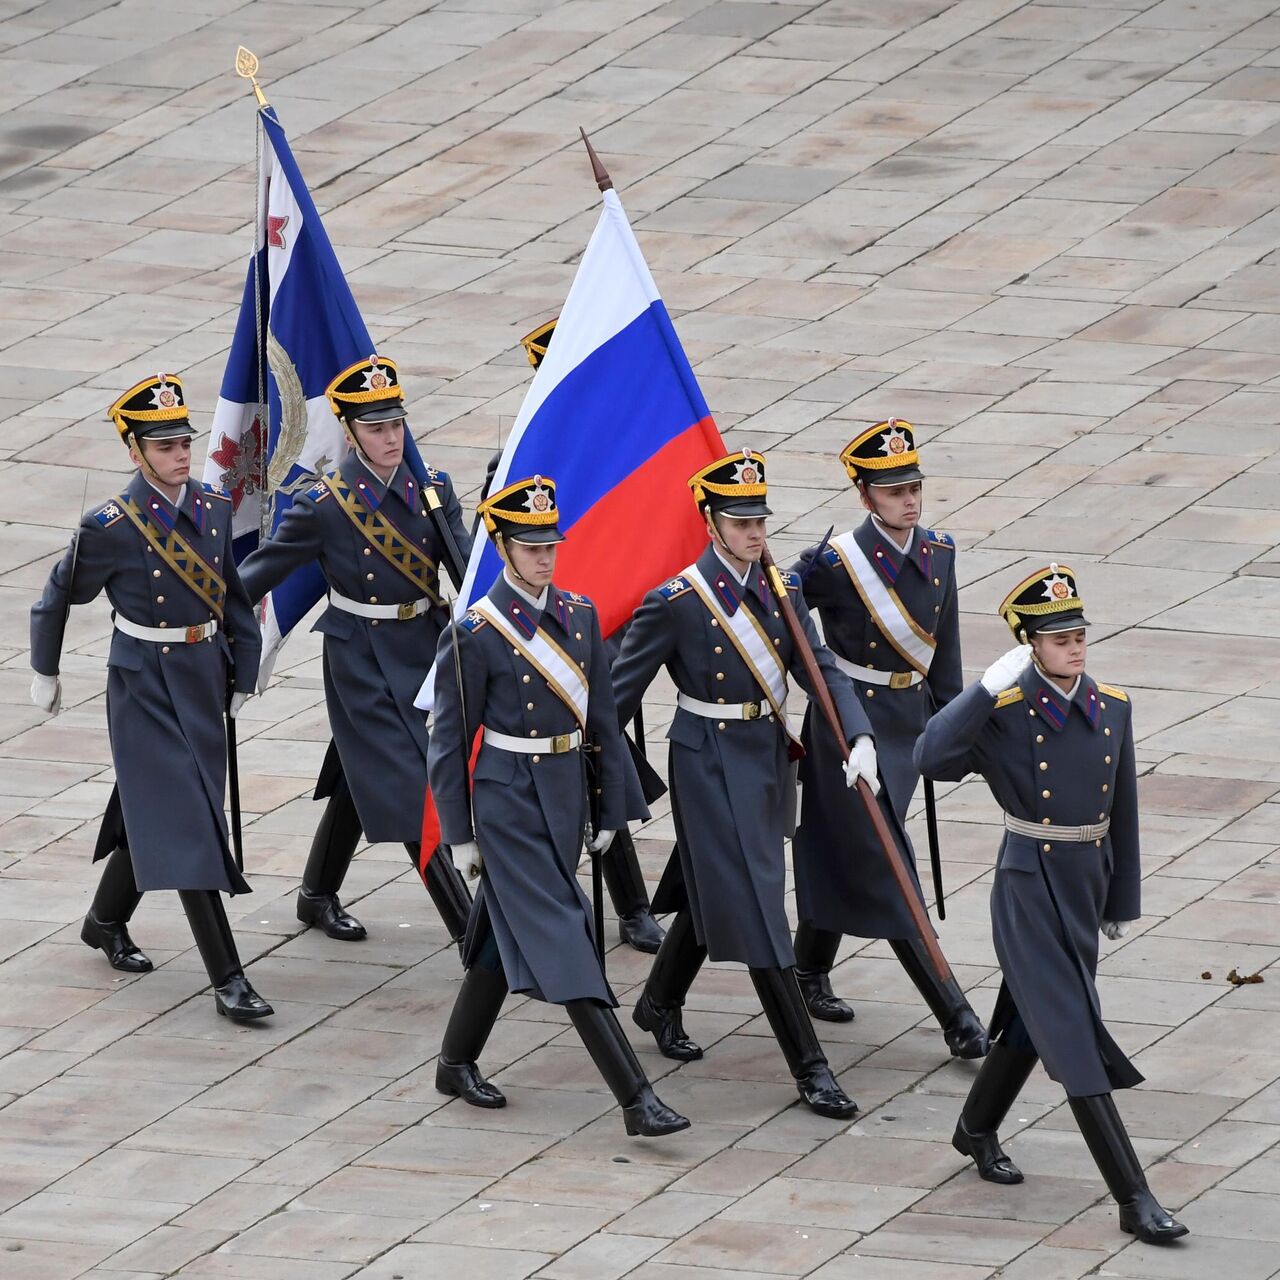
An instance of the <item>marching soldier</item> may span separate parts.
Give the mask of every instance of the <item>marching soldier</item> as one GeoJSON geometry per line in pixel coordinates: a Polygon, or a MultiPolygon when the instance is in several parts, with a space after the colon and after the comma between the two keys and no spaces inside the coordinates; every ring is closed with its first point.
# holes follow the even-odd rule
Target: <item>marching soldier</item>
{"type": "Polygon", "coordinates": [[[108,809],[118,815],[105,849],[106,865],[80,936],[88,946],[102,950],[114,969],[143,974],[154,966],[131,939],[127,924],[146,890],[176,889],[214,991],[216,1012],[239,1021],[256,1020],[274,1013],[246,979],[220,895],[250,892],[230,853],[223,803],[227,761],[224,710],[234,716],[255,686],[260,650],[259,629],[231,556],[231,502],[218,489],[189,480],[192,431],[180,378],[160,373],[125,392],[108,411],[137,471],[125,491],[84,516],[77,535],[31,612],[32,700],[42,709],[56,715],[62,698],[58,673],[68,610],[106,591],[113,610],[106,704],[116,784],[108,809]]]}
{"type": "MultiPolygon", "coordinates": [[[[639,865],[637,851],[626,824],[622,824],[601,856],[603,876],[617,917],[620,940],[638,951],[652,954],[657,953],[665,932],[653,916],[649,897],[639,865]]],[[[557,319],[545,322],[520,340],[535,371],[541,366],[555,330],[557,319]]],[[[622,630],[607,637],[606,644],[611,659],[615,658],[621,644],[622,630]]],[[[500,455],[494,454],[481,497],[487,496],[500,455]]],[[[634,816],[634,807],[629,807],[629,816],[634,816]]]]}
{"type": "MultiPolygon", "coordinates": [[[[954,543],[949,536],[919,527],[924,479],[910,423],[892,419],[861,432],[839,455],[869,515],[858,528],[836,535],[824,549],[810,548],[797,564],[807,605],[821,615],[825,639],[840,670],[850,677],[875,734],[884,808],[892,812],[917,894],[923,903],[905,822],[919,779],[911,757],[915,742],[933,711],[947,704],[962,688],[954,543]]],[[[797,976],[812,1016],[831,1021],[851,1021],[854,1010],[833,994],[829,977],[842,933],[887,940],[941,1026],[952,1056],[975,1059],[987,1051],[985,1030],[953,977],[940,980],[919,938],[893,876],[875,846],[876,838],[862,804],[844,786],[843,763],[811,706],[801,736],[807,753],[801,765],[802,809],[793,850],[799,928],[795,940],[797,976]]]]}
{"type": "Polygon", "coordinates": [[[313,628],[322,633],[326,699],[337,759],[328,758],[316,794],[330,796],[311,851],[297,902],[297,918],[340,940],[363,940],[366,928],[342,907],[338,895],[362,829],[370,842],[403,842],[453,939],[462,938],[471,899],[465,885],[446,859],[432,856],[422,867],[420,842],[429,733],[412,700],[448,615],[439,592],[440,539],[427,507],[438,501],[464,555],[470,547],[450,478],[430,467],[424,484],[404,464],[405,410],[395,362],[375,355],[339,373],[325,390],[332,410],[342,421],[353,449],[341,465],[296,499],[273,534],[239,566],[245,588],[255,603],[300,566],[317,562],[328,584],[328,607],[313,628]]]}
{"type": "Polygon", "coordinates": [[[1130,702],[1124,691],[1096,682],[1085,672],[1085,619],[1074,573],[1064,565],[1052,564],[1019,582],[999,608],[1020,646],[993,663],[980,679],[931,719],[915,750],[916,765],[927,778],[957,781],[974,772],[982,774],[1005,815],[991,898],[993,939],[1003,978],[991,1026],[994,1043],[968,1094],[952,1141],[957,1150],[973,1159],[981,1177],[1004,1185],[1023,1181],[1021,1173],[1000,1147],[997,1130],[1039,1058],[1051,1078],[1064,1086],[1073,1114],[1119,1210],[1120,1227],[1149,1243],[1164,1244],[1188,1231],[1162,1208],[1151,1192],[1112,1098],[1112,1089],[1136,1086],[1143,1078],[1107,1032],[1095,983],[1100,933],[1118,940],[1140,914],[1140,861],[1134,742],[1130,702]]]}
{"type": "Polygon", "coordinates": [[[626,754],[618,731],[606,656],[594,608],[584,596],[558,590],[552,582],[560,533],[553,480],[536,476],[506,486],[479,504],[484,524],[504,563],[504,571],[484,598],[442,636],[436,661],[435,722],[429,753],[430,779],[445,841],[457,868],[481,879],[463,952],[467,970],[446,1030],[437,1067],[436,1088],[478,1107],[503,1107],[505,1096],[481,1075],[477,1062],[508,990],[563,1006],[622,1110],[627,1134],[654,1137],[687,1128],[690,1123],[658,1100],[613,1013],[616,1004],[597,952],[589,904],[575,877],[589,812],[583,745],[593,747],[600,817],[589,847],[593,853],[606,846],[625,821],[626,754]],[[467,770],[472,742],[483,725],[483,739],[469,788],[467,770]]]}
{"type": "MultiPolygon", "coordinates": [[[[765,547],[767,485],[762,455],[746,449],[703,467],[689,481],[711,541],[694,565],[646,596],[631,625],[612,673],[621,724],[632,718],[657,671],[666,665],[678,689],[677,709],[670,730],[669,776],[686,901],[669,928],[633,1018],[653,1034],[663,1055],[684,1061],[702,1057],[702,1050],[683,1031],[680,1008],[697,969],[706,957],[745,963],[803,1101],[819,1115],[848,1119],[858,1110],[837,1083],[815,1034],[796,981],[791,935],[785,912],[784,812],[790,807],[789,738],[784,707],[789,671],[806,685],[802,666],[759,563],[765,547]]],[[[828,683],[853,750],[846,779],[852,787],[860,776],[875,784],[875,753],[866,716],[812,628],[794,573],[784,579],[828,683]]]]}

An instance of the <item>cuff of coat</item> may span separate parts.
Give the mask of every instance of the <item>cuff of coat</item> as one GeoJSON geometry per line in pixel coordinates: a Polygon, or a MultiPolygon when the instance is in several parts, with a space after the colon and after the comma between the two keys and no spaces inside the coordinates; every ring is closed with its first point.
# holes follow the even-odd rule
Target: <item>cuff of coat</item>
{"type": "Polygon", "coordinates": [[[1132,921],[1140,918],[1141,884],[1140,878],[1135,876],[1122,879],[1113,879],[1109,887],[1107,898],[1101,918],[1112,921],[1132,921]]]}

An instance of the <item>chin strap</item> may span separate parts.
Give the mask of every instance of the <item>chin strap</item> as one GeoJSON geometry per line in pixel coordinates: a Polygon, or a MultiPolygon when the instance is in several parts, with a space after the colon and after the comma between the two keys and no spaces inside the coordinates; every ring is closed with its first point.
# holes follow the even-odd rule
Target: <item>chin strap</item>
{"type": "Polygon", "coordinates": [[[495,532],[494,536],[495,548],[500,558],[507,569],[515,579],[529,589],[530,593],[536,598],[544,588],[539,587],[523,576],[515,567],[506,549],[503,535],[499,532],[495,532]]]}

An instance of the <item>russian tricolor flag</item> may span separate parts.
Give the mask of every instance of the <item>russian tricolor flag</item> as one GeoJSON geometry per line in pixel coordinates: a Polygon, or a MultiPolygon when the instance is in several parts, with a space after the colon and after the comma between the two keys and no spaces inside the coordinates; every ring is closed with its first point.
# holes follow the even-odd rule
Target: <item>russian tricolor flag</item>
{"type": "MultiPolygon", "coordinates": [[[[313,482],[317,473],[335,468],[348,453],[348,441],[323,392],[339,372],[376,351],[273,106],[263,106],[257,114],[261,137],[256,246],[250,259],[242,303],[212,425],[203,479],[224,489],[232,499],[236,561],[242,559],[276,528],[298,492],[313,482]],[[269,424],[264,443],[262,422],[269,424]]],[[[264,600],[262,683],[264,687],[279,646],[325,592],[325,582],[317,564],[296,571],[264,600]]],[[[405,460],[421,479],[425,471],[412,437],[406,432],[405,460]]]]}
{"type": "MultiPolygon", "coordinates": [[[[558,320],[553,339],[525,397],[494,477],[493,490],[530,475],[543,474],[555,479],[565,541],[556,568],[556,581],[593,599],[605,636],[627,621],[646,592],[690,563],[705,545],[706,533],[687,486],[688,477],[726,451],[616,192],[610,189],[558,320]]],[[[499,558],[488,540],[478,539],[469,565],[461,600],[467,604],[485,594],[501,569],[499,558]]]]}

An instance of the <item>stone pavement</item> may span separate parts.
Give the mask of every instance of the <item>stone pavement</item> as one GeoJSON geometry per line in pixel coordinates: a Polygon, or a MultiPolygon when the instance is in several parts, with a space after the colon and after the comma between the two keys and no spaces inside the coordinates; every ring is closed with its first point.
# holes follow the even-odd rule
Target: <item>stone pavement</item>
{"type": "MultiPolygon", "coordinates": [[[[711,0],[392,0],[332,4],[270,0],[0,0],[0,575],[0,1274],[8,1280],[180,1276],[194,1280],[395,1280],[464,1273],[473,1280],[753,1280],[781,1274],[835,1280],[1064,1280],[1092,1273],[1159,1280],[1280,1275],[1280,676],[1280,17],[1272,0],[835,0],[804,4],[711,0]],[[598,204],[575,130],[585,125],[609,166],[728,443],[769,448],[780,551],[855,515],[835,453],[860,425],[894,413],[916,423],[927,452],[929,520],[959,541],[966,652],[974,674],[1009,643],[992,607],[1022,570],[1055,555],[1078,568],[1094,624],[1091,669],[1134,693],[1145,835],[1145,919],[1121,945],[1106,945],[1100,988],[1112,1026],[1149,1081],[1120,1100],[1158,1193],[1195,1232],[1184,1247],[1159,1252],[1123,1238],[1057,1088],[1038,1074],[1008,1124],[1027,1184],[1005,1191],[980,1182],[946,1142],[972,1067],[945,1061],[941,1039],[883,944],[847,944],[836,980],[859,1014],[825,1039],[863,1118],[844,1128],[801,1111],[741,970],[708,969],[687,1018],[709,1056],[677,1071],[634,1036],[666,1099],[693,1117],[691,1132],[649,1145],[623,1136],[620,1120],[558,1008],[510,999],[485,1060],[512,1104],[484,1114],[435,1095],[432,1063],[460,970],[400,849],[375,845],[357,858],[348,888],[371,939],[351,947],[298,931],[291,898],[318,811],[307,795],[327,738],[316,643],[292,641],[272,689],[240,719],[253,896],[231,905],[253,980],[278,1009],[269,1025],[238,1029],[217,1018],[172,894],[145,901],[134,930],[160,967],[126,980],[77,941],[92,881],[88,857],[111,777],[102,701],[108,616],[102,603],[74,611],[64,665],[65,711],[50,721],[28,704],[27,614],[82,500],[112,493],[126,461],[102,412],[121,388],[160,367],[184,372],[198,421],[208,424],[242,287],[253,199],[253,103],[229,69],[238,42],[252,47],[379,345],[400,360],[427,455],[471,496],[530,379],[517,338],[559,308],[598,204]],[[1234,988],[1229,970],[1267,980],[1234,988]]],[[[949,899],[943,944],[984,1011],[997,983],[985,909],[997,832],[985,788],[968,782],[942,799],[949,899]]],[[[647,874],[656,877],[672,837],[664,809],[639,838],[647,874]]],[[[610,973],[627,1008],[647,964],[614,948],[610,973]]],[[[649,710],[661,729],[670,691],[649,710]]]]}

